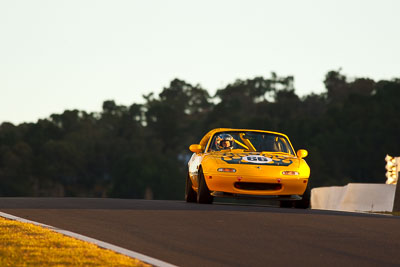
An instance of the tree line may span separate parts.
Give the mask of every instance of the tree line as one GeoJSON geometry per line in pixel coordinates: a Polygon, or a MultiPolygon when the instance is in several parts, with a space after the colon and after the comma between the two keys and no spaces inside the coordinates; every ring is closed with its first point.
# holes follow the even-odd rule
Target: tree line
{"type": "Polygon", "coordinates": [[[296,149],[305,148],[310,152],[306,159],[311,168],[311,187],[341,185],[351,182],[370,183],[385,183],[385,154],[400,156],[400,117],[398,112],[400,105],[400,79],[374,81],[368,78],[349,78],[340,71],[329,71],[324,78],[325,92],[318,94],[313,93],[300,97],[296,94],[292,76],[282,77],[273,73],[268,77],[259,77],[243,80],[237,80],[220,89],[212,96],[200,85],[193,85],[183,80],[175,79],[157,95],[153,93],[144,96],[144,103],[134,103],[129,106],[119,105],[112,100],[104,101],[101,112],[88,112],[81,110],[67,110],[60,114],[53,114],[34,123],[24,123],[16,125],[4,121],[0,126],[0,196],[56,196],[183,199],[188,156],[192,155],[187,146],[199,142],[202,136],[211,129],[221,127],[260,129],[282,132],[288,135],[296,149]]]}

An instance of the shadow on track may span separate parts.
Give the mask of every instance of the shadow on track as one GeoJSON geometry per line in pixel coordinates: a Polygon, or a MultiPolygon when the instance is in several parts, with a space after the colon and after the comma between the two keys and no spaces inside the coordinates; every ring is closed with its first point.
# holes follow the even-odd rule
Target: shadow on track
{"type": "Polygon", "coordinates": [[[304,214],[323,215],[369,217],[381,217],[399,219],[399,217],[383,215],[363,213],[342,212],[338,211],[315,210],[309,209],[304,210],[300,209],[289,209],[281,208],[268,204],[254,204],[235,202],[237,203],[223,202],[216,202],[212,205],[192,203],[187,203],[183,201],[161,200],[125,199],[101,198],[12,198],[8,197],[6,198],[0,198],[0,209],[96,209],[119,210],[157,210],[161,211],[174,210],[185,210],[193,212],[198,211],[224,211],[247,212],[291,213],[292,214],[304,214]]]}

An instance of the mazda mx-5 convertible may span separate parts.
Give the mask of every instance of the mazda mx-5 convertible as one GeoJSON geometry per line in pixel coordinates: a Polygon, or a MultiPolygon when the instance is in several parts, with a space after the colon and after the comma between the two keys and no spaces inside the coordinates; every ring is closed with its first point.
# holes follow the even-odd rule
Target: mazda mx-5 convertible
{"type": "Polygon", "coordinates": [[[295,153],[289,138],[282,133],[260,130],[218,128],[210,131],[202,138],[199,144],[192,144],[189,148],[193,153],[188,163],[188,173],[186,183],[185,201],[212,204],[214,197],[251,198],[268,198],[280,201],[281,207],[308,208],[310,199],[310,191],[308,184],[310,169],[304,159],[309,153],[302,148],[295,153]]]}

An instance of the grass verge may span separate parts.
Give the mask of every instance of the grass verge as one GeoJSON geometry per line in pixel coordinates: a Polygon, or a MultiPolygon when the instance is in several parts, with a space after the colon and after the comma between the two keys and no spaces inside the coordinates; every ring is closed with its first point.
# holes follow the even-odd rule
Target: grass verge
{"type": "Polygon", "coordinates": [[[45,228],[31,224],[11,220],[0,217],[0,266],[150,266],[140,261],[121,254],[101,248],[93,244],[60,234],[45,228]]]}

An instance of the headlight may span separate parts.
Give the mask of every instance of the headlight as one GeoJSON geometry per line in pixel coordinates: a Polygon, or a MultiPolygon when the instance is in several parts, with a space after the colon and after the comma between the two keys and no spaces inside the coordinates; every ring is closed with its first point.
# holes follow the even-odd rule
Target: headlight
{"type": "Polygon", "coordinates": [[[236,169],[232,168],[218,168],[217,171],[222,172],[230,172],[235,173],[236,171],[236,169]]]}
{"type": "Polygon", "coordinates": [[[299,172],[295,171],[282,171],[282,175],[299,175],[299,172]]]}

